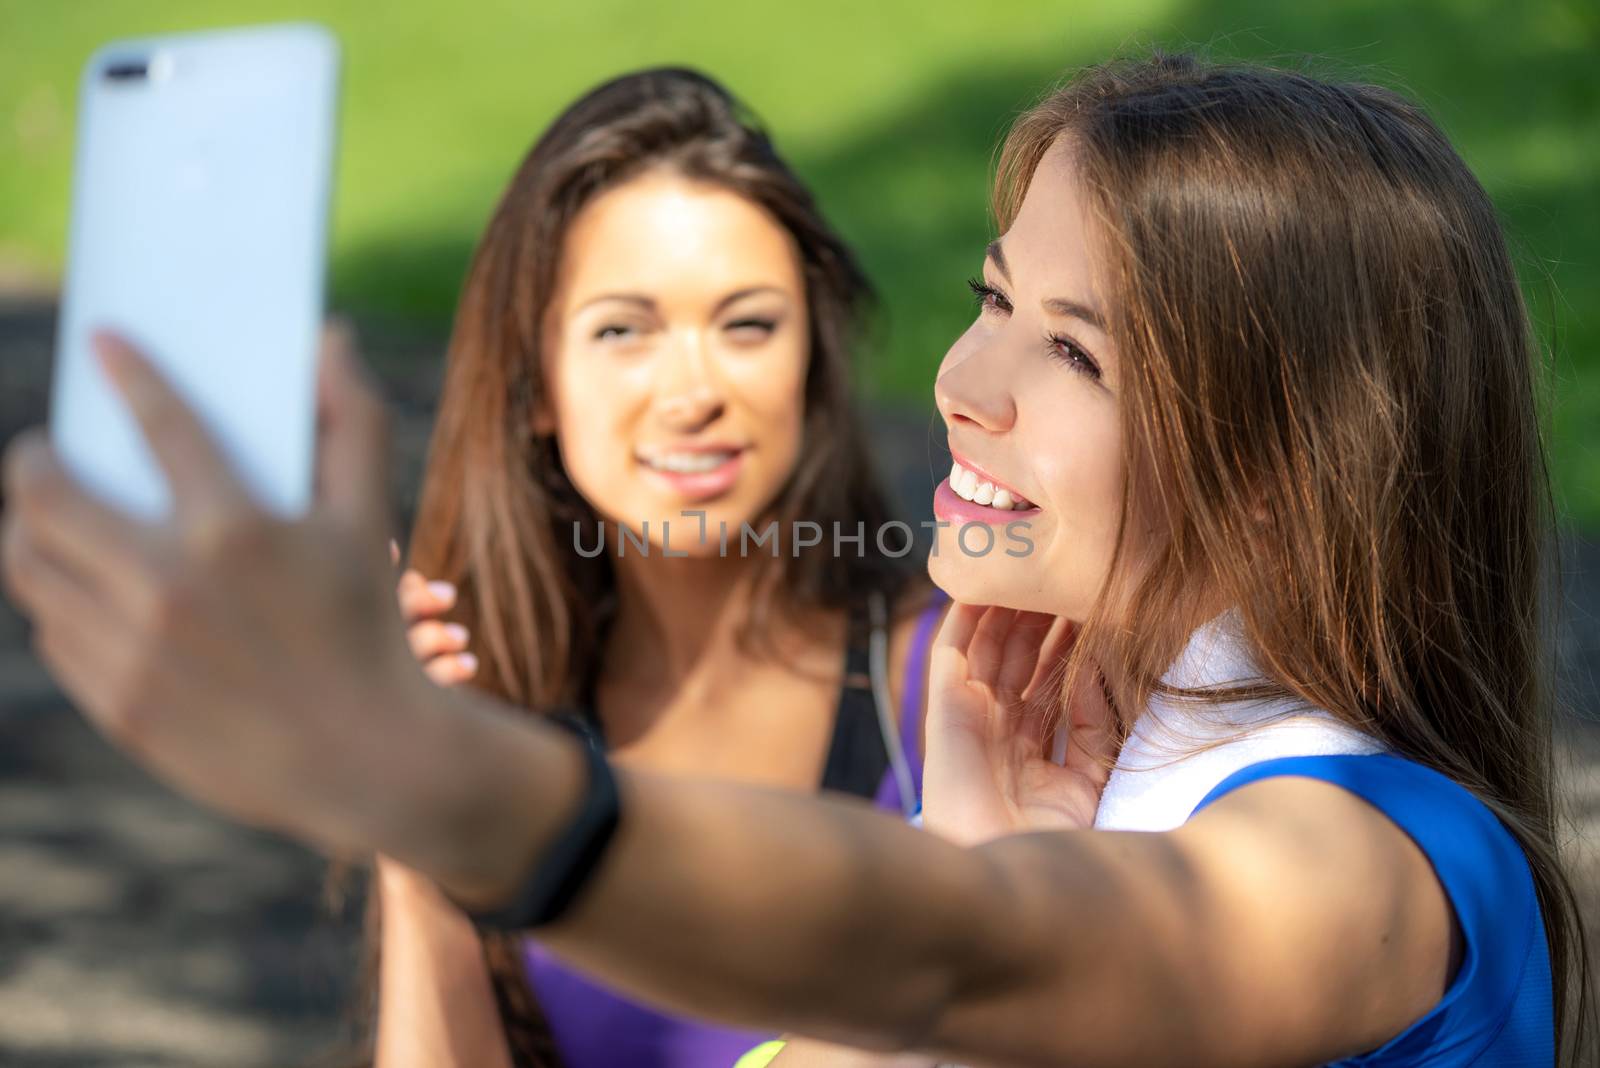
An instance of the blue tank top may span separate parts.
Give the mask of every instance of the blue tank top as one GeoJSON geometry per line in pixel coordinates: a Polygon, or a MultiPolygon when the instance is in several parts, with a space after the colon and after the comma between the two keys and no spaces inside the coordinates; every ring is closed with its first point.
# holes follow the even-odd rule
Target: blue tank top
{"type": "Polygon", "coordinates": [[[1465,941],[1458,972],[1433,1009],[1379,1048],[1338,1062],[1333,1068],[1437,1068],[1551,1066],[1554,1060],[1554,1024],[1551,977],[1546,936],[1530,868],[1517,840],[1485,804],[1447,776],[1414,761],[1386,754],[1285,757],[1263,761],[1240,769],[1219,783],[1195,806],[1194,813],[1239,786],[1273,776],[1294,775],[1323,780],[1345,788],[1379,809],[1418,845],[1432,865],[1452,905],[1465,941]]]}

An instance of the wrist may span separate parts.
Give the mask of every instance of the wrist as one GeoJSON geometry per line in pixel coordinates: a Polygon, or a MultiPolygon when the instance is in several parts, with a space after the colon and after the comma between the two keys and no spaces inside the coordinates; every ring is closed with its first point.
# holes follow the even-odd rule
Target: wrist
{"type": "Polygon", "coordinates": [[[380,849],[430,881],[450,901],[470,908],[493,907],[507,899],[529,872],[577,803],[583,775],[583,759],[571,739],[525,713],[517,713],[471,690],[448,690],[426,682],[400,698],[408,710],[404,718],[418,744],[409,748],[421,757],[404,782],[396,782],[378,816],[380,849]]]}
{"type": "Polygon", "coordinates": [[[462,904],[477,927],[503,930],[539,929],[560,919],[594,876],[608,850],[619,823],[620,799],[617,779],[599,740],[582,718],[563,711],[545,721],[562,728],[576,741],[583,765],[583,787],[572,815],[562,819],[558,834],[539,850],[538,860],[518,880],[513,892],[502,900],[462,904]]]}

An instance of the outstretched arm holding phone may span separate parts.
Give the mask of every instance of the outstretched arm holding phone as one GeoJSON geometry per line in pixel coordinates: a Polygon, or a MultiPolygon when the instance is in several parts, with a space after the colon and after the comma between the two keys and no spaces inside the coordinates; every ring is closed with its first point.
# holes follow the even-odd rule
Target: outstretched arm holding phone
{"type": "MultiPolygon", "coordinates": [[[[876,1050],[912,1049],[973,1064],[1258,1064],[1327,1059],[1374,1046],[1414,1018],[1438,993],[1431,970],[1433,902],[1417,900],[1419,851],[1357,798],[1327,784],[1283,777],[1240,788],[1173,833],[1033,832],[966,848],[850,802],[617,771],[623,821],[571,911],[539,934],[550,948],[601,979],[670,1007],[738,1025],[777,1027],[876,1050]]],[[[388,855],[427,875],[468,908],[505,902],[574,813],[585,786],[585,759],[569,734],[513,715],[482,695],[434,687],[407,650],[387,560],[384,409],[347,353],[331,351],[321,368],[319,503],[304,521],[277,520],[255,507],[188,410],[141,357],[112,340],[101,351],[174,487],[175,515],[163,524],[136,523],[81,492],[36,434],[14,444],[7,457],[4,562],[10,592],[35,620],[39,652],[74,700],[104,733],[180,790],[240,820],[293,835],[338,856],[388,855]]],[[[941,635],[934,671],[987,701],[997,693],[984,679],[967,688],[978,617],[961,612],[941,635]]]]}

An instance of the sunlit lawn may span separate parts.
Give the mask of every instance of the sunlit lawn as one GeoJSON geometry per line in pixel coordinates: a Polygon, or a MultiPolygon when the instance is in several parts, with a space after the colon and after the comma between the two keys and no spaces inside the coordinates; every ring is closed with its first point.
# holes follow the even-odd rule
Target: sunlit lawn
{"type": "Polygon", "coordinates": [[[600,79],[640,66],[670,62],[695,65],[727,81],[764,118],[841,229],[856,243],[882,292],[885,325],[864,362],[864,386],[875,396],[923,402],[936,361],[971,311],[963,285],[987,239],[986,176],[993,147],[1009,116],[1071,66],[1145,43],[1201,44],[1222,55],[1269,57],[1316,53],[1321,68],[1400,85],[1433,108],[1498,202],[1523,252],[1525,277],[1553,355],[1551,428],[1558,479],[1568,509],[1589,531],[1600,531],[1600,78],[1600,9],[1589,0],[1547,3],[1389,2],[1290,4],[1266,0],[1077,2],[661,2],[320,2],[161,0],[0,0],[0,261],[50,276],[58,269],[64,240],[75,80],[82,61],[99,41],[130,34],[311,16],[337,30],[346,48],[345,104],[333,279],[336,304],[441,331],[448,319],[467,257],[500,187],[531,140],[563,104],[600,79]]]}

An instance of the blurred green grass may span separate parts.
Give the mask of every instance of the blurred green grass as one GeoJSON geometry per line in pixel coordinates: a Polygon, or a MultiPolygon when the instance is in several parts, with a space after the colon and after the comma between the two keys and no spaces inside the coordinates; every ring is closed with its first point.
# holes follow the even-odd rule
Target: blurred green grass
{"type": "Polygon", "coordinates": [[[334,304],[438,336],[445,329],[472,246],[504,181],[539,130],[571,99],[603,78],[648,64],[688,63],[723,79],[761,115],[838,226],[856,243],[884,298],[884,327],[863,361],[863,387],[871,397],[926,404],[933,367],[971,312],[963,287],[989,235],[986,178],[993,149],[1009,118],[1072,66],[1152,43],[1203,47],[1213,54],[1294,62],[1310,54],[1317,69],[1398,86],[1429,105],[1495,198],[1521,252],[1524,278],[1551,355],[1549,427],[1558,486],[1567,515],[1589,532],[1600,531],[1600,7],[1591,0],[1429,0],[1286,4],[1272,0],[1129,0],[1119,5],[1038,0],[745,3],[719,2],[542,4],[494,0],[288,3],[274,0],[0,0],[0,265],[52,277],[59,271],[65,235],[75,84],[81,63],[98,43],[120,36],[309,17],[334,28],[345,45],[345,95],[332,279],[334,304]]]}

